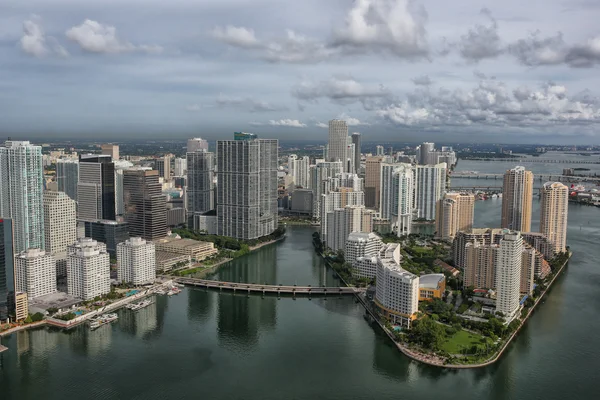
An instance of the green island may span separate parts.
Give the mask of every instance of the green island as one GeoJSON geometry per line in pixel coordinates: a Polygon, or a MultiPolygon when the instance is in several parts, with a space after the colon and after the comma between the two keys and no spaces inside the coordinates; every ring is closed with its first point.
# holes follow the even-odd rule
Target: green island
{"type": "MultiPolygon", "coordinates": [[[[523,298],[523,305],[520,315],[507,324],[501,313],[487,314],[482,312],[482,304],[474,300],[474,287],[463,288],[459,279],[439,266],[439,261],[451,264],[451,249],[448,243],[434,240],[432,236],[417,234],[399,238],[392,234],[382,235],[383,243],[402,243],[402,267],[413,274],[445,273],[447,285],[443,298],[420,302],[417,317],[410,329],[394,326],[381,314],[370,299],[361,299],[366,311],[403,353],[415,360],[435,366],[451,368],[473,368],[489,365],[498,359],[568,262],[571,256],[570,252],[559,254],[550,261],[551,273],[543,280],[538,279],[532,294],[523,298]]],[[[313,244],[316,250],[347,286],[366,287],[376,284],[372,280],[354,277],[351,265],[345,262],[342,250],[334,253],[324,248],[317,231],[313,235],[313,244]]]]}

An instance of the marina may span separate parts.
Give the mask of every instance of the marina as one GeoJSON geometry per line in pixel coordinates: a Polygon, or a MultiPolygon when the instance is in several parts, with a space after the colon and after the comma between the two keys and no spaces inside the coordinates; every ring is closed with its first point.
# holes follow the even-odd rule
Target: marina
{"type": "Polygon", "coordinates": [[[126,306],[126,308],[133,311],[137,311],[149,306],[150,305],[154,302],[153,301],[152,299],[147,299],[137,303],[131,303],[126,306]]]}
{"type": "Polygon", "coordinates": [[[89,322],[90,330],[94,330],[104,325],[109,324],[113,322],[118,320],[118,318],[117,314],[111,313],[107,314],[103,314],[103,315],[90,318],[89,322]]]}

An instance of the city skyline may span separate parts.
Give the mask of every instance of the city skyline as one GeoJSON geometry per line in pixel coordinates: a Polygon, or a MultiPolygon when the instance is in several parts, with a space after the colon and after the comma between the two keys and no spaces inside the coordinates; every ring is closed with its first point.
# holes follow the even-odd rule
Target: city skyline
{"type": "Polygon", "coordinates": [[[327,121],[333,116],[347,121],[351,132],[361,132],[366,140],[418,141],[424,135],[431,141],[493,142],[499,138],[517,143],[596,143],[600,110],[597,100],[595,67],[600,59],[594,27],[594,4],[579,1],[566,7],[562,1],[545,2],[543,12],[515,1],[500,3],[463,2],[460,9],[447,9],[437,0],[373,0],[320,2],[309,0],[290,8],[275,0],[179,1],[172,3],[166,11],[161,1],[146,1],[144,18],[133,21],[126,14],[137,10],[136,2],[129,0],[118,3],[93,1],[67,6],[65,1],[32,1],[25,3],[10,0],[0,5],[0,55],[3,59],[0,104],[6,115],[0,124],[0,135],[34,138],[55,137],[158,137],[165,135],[184,138],[199,134],[213,141],[236,129],[260,131],[263,138],[325,138],[327,121]],[[267,18],[275,12],[280,18],[267,18]]]}

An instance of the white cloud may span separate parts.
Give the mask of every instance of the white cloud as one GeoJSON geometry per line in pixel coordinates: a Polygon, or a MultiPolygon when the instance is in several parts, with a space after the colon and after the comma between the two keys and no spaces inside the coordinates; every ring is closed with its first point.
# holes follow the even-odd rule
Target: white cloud
{"type": "Polygon", "coordinates": [[[258,122],[251,122],[248,124],[255,126],[277,126],[284,127],[301,128],[305,128],[307,125],[303,123],[296,119],[281,119],[277,120],[270,120],[266,123],[258,122]]]}
{"type": "Polygon", "coordinates": [[[244,48],[251,48],[261,45],[255,36],[254,30],[243,27],[236,27],[228,24],[226,27],[215,27],[212,31],[212,35],[219,40],[231,45],[244,48]]]}
{"type": "Polygon", "coordinates": [[[70,28],[66,33],[67,38],[78,44],[83,50],[94,53],[100,53],[113,54],[138,51],[151,54],[157,54],[163,51],[162,46],[152,45],[141,45],[137,46],[129,42],[118,37],[115,26],[105,25],[93,20],[87,19],[82,24],[70,28]]]}
{"type": "Polygon", "coordinates": [[[26,53],[39,58],[50,55],[56,55],[60,57],[67,57],[69,54],[65,48],[53,37],[46,37],[42,26],[40,17],[33,14],[29,20],[24,21],[23,26],[23,35],[20,40],[20,48],[26,53]]]}
{"type": "Polygon", "coordinates": [[[349,126],[353,126],[370,125],[369,123],[363,122],[361,121],[357,118],[352,117],[344,113],[342,113],[336,118],[338,119],[346,121],[347,125],[349,126]]]}
{"type": "Polygon", "coordinates": [[[316,127],[323,128],[327,128],[328,130],[328,124],[320,122],[319,122],[315,124],[316,127]]]}

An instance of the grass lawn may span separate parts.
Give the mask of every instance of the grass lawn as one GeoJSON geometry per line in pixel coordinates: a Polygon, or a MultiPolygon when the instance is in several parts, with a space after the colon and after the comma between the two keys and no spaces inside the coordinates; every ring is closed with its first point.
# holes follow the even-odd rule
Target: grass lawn
{"type": "Polygon", "coordinates": [[[462,330],[461,330],[445,340],[441,348],[451,354],[459,354],[462,348],[469,348],[475,344],[480,344],[480,340],[481,340],[483,336],[462,330]]]}

